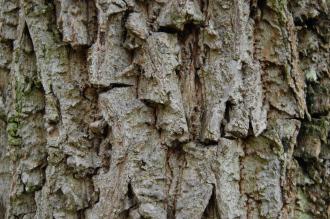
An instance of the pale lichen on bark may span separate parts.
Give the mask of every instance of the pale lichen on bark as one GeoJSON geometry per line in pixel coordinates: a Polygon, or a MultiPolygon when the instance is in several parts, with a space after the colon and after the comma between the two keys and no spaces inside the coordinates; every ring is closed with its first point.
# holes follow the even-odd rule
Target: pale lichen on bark
{"type": "Polygon", "coordinates": [[[150,0],[0,0],[0,218],[42,218],[123,218],[201,218],[205,219],[222,218],[330,218],[330,146],[328,134],[330,130],[329,17],[329,1],[295,0],[150,0]]]}

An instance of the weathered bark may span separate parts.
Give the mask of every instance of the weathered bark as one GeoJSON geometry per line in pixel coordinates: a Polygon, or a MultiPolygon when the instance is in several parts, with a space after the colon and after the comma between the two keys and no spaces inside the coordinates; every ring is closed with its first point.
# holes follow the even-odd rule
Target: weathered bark
{"type": "Polygon", "coordinates": [[[323,0],[149,0],[0,0],[0,218],[34,218],[39,219],[58,218],[123,218],[201,218],[205,219],[218,218],[330,218],[330,92],[329,49],[330,33],[329,1],[323,0]]]}

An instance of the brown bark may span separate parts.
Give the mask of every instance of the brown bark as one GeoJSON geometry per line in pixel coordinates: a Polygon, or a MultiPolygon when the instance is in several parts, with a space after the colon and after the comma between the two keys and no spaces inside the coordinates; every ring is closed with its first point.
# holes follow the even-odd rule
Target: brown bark
{"type": "Polygon", "coordinates": [[[165,218],[222,218],[330,218],[330,144],[328,138],[330,124],[329,23],[329,1],[296,0],[292,1],[280,0],[102,0],[0,0],[0,218],[91,218],[165,218]]]}

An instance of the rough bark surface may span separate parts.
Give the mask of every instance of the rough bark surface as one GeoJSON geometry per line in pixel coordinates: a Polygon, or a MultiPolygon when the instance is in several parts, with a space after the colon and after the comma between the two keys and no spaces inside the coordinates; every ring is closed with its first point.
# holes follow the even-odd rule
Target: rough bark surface
{"type": "Polygon", "coordinates": [[[100,218],[121,219],[131,218],[178,219],[290,218],[295,219],[330,218],[330,52],[330,1],[324,0],[72,0],[0,0],[0,218],[16,219],[96,219],[100,218]]]}

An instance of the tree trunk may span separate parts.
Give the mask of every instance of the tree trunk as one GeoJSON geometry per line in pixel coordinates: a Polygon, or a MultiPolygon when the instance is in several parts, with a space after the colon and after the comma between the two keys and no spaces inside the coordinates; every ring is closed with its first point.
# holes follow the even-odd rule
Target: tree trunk
{"type": "Polygon", "coordinates": [[[176,219],[290,218],[295,219],[330,218],[330,99],[329,43],[330,39],[330,2],[325,0],[53,0],[0,0],[0,218],[45,219],[96,219],[100,218],[121,219],[132,218],[176,219]]]}

